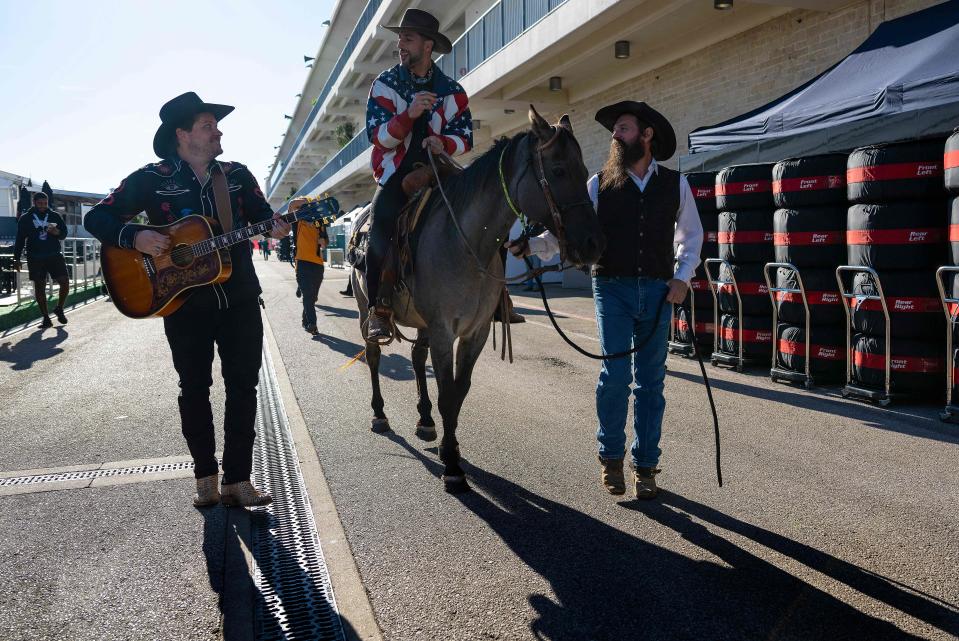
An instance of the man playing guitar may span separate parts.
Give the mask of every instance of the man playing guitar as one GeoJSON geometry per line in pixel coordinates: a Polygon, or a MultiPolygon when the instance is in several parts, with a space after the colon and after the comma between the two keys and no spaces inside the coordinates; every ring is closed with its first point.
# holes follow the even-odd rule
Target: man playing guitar
{"type": "MultiPolygon", "coordinates": [[[[178,399],[182,431],[195,464],[197,487],[194,506],[207,506],[221,501],[228,505],[265,505],[272,498],[251,485],[252,454],[263,331],[258,301],[261,289],[253,267],[251,243],[243,242],[229,248],[233,273],[227,281],[195,288],[183,306],[163,320],[181,390],[178,399]],[[222,484],[218,489],[218,468],[212,411],[209,399],[214,343],[219,350],[226,392],[222,484]]],[[[170,240],[165,234],[135,226],[128,221],[144,210],[151,225],[166,225],[192,213],[218,220],[225,230],[275,218],[271,236],[281,238],[288,234],[291,226],[274,214],[249,170],[240,163],[215,161],[222,152],[218,124],[234,107],[204,102],[191,91],[167,102],[160,110],[161,124],[154,137],[153,150],[162,160],[134,171],[84,217],[84,225],[100,242],[157,256],[169,251],[170,240]]]]}

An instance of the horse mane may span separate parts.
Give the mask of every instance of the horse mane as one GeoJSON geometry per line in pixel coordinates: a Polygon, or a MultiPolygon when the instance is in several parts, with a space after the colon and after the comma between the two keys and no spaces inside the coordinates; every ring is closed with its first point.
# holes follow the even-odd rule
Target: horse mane
{"type": "MultiPolygon", "coordinates": [[[[479,194],[492,189],[502,191],[500,184],[498,163],[503,149],[528,133],[523,131],[510,138],[505,136],[498,139],[494,142],[493,146],[473,161],[459,174],[448,178],[444,183],[444,189],[455,210],[459,211],[472,201],[475,201],[479,194]]],[[[514,153],[519,148],[514,146],[514,153]]]]}

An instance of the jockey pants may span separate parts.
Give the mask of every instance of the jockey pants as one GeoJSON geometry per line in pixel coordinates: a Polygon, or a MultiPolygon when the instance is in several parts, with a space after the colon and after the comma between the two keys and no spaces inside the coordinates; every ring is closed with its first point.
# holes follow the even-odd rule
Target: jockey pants
{"type": "Polygon", "coordinates": [[[659,463],[661,428],[665,408],[664,387],[670,307],[664,303],[656,320],[657,311],[668,292],[668,286],[664,280],[635,277],[608,277],[596,276],[592,280],[596,317],[602,353],[609,354],[628,351],[648,338],[644,346],[631,357],[604,360],[596,389],[599,453],[602,458],[623,458],[626,442],[625,428],[631,384],[636,383],[632,390],[634,439],[629,452],[635,467],[654,467],[659,463]]]}
{"type": "Polygon", "coordinates": [[[407,198],[402,189],[403,178],[409,173],[401,168],[390,177],[385,184],[378,186],[372,200],[371,224],[365,262],[370,309],[379,303],[389,305],[389,301],[379,301],[379,287],[383,262],[389,249],[401,208],[405,205],[407,198]]]}
{"type": "Polygon", "coordinates": [[[196,478],[217,474],[219,466],[215,454],[216,448],[213,416],[209,396],[212,383],[212,368],[215,344],[218,350],[226,394],[224,423],[223,484],[250,480],[254,445],[258,376],[261,362],[263,329],[257,298],[231,303],[228,308],[219,308],[215,299],[212,305],[204,304],[207,292],[199,290],[180,310],[164,318],[164,327],[179,380],[180,394],[178,398],[182,432],[194,461],[196,478]]]}

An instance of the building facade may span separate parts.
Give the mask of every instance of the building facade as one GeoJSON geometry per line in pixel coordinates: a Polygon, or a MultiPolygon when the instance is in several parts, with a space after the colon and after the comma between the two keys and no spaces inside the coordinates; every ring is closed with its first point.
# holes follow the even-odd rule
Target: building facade
{"type": "Polygon", "coordinates": [[[675,126],[679,148],[667,165],[675,168],[686,149],[688,133],[695,128],[720,122],[767,103],[816,76],[851,52],[882,22],[937,4],[942,0],[761,0],[735,2],[731,10],[718,11],[708,0],[422,0],[340,0],[266,183],[269,202],[279,209],[291,194],[332,193],[348,209],[369,200],[375,188],[370,167],[370,146],[363,127],[367,92],[377,73],[395,64],[395,35],[379,26],[397,23],[405,9],[416,6],[437,15],[444,33],[455,43],[453,52],[437,60],[442,69],[461,83],[469,95],[474,124],[474,155],[487,149],[495,138],[525,129],[528,105],[532,104],[550,121],[569,113],[589,171],[599,169],[609,148],[609,133],[592,119],[599,107],[624,99],[645,100],[666,115],[675,126]],[[351,140],[342,135],[352,126],[355,133],[351,140]]]}

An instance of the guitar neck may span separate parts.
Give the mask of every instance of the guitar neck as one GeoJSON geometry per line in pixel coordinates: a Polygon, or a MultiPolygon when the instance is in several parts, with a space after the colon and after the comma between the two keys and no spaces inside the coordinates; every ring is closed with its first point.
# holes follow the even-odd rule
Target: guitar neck
{"type": "MultiPolygon", "coordinates": [[[[230,232],[213,237],[193,245],[195,255],[199,256],[208,254],[244,241],[256,236],[270,233],[278,221],[272,218],[255,224],[235,229],[230,232]]],[[[280,219],[287,223],[292,223],[312,212],[313,208],[306,206],[296,211],[282,215],[280,219]]],[[[324,225],[338,218],[338,214],[331,214],[326,216],[317,217],[314,219],[324,225]]]]}

